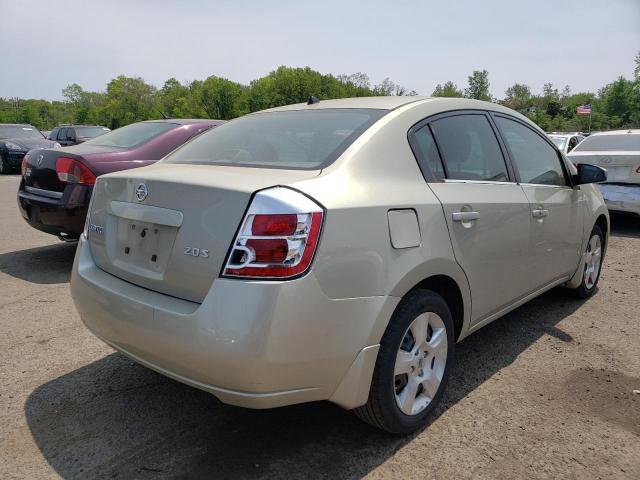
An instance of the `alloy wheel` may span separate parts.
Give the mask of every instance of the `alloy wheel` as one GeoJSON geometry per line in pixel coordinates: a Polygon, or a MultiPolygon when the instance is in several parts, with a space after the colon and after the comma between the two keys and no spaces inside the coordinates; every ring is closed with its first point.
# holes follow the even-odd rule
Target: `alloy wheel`
{"type": "Polygon", "coordinates": [[[446,328],[442,318],[433,312],[425,312],[414,319],[403,337],[397,353],[394,370],[394,382],[396,402],[401,411],[407,415],[416,415],[423,411],[431,402],[436,395],[443,377],[446,367],[448,344],[446,328]]]}
{"type": "Polygon", "coordinates": [[[584,276],[585,282],[585,286],[589,289],[593,288],[597,280],[601,265],[602,251],[601,240],[599,235],[596,234],[591,237],[587,246],[584,276]]]}

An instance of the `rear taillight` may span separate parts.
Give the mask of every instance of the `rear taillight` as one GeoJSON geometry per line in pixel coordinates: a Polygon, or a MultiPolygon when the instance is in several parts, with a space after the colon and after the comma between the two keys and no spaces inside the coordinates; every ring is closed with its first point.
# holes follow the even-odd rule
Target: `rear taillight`
{"type": "Polygon", "coordinates": [[[96,176],[90,169],[79,161],[68,157],[57,157],[55,166],[57,175],[60,181],[68,183],[75,183],[89,185],[95,184],[96,176]]]}
{"type": "Polygon", "coordinates": [[[21,164],[21,175],[24,177],[26,173],[28,164],[28,161],[30,157],[30,155],[28,152],[23,158],[21,164]]]}
{"type": "Polygon", "coordinates": [[[323,222],[324,212],[320,206],[303,194],[285,187],[274,187],[257,193],[254,198],[244,219],[234,242],[223,272],[223,276],[238,278],[285,279],[299,276],[307,272],[311,265],[319,240],[323,222]]]}

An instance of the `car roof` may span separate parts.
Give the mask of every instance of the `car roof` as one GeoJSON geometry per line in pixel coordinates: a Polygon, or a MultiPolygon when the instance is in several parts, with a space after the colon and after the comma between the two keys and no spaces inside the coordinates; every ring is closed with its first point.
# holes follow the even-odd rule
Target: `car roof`
{"type": "Polygon", "coordinates": [[[109,128],[102,125],[92,124],[71,124],[63,123],[65,124],[60,124],[56,126],[56,128],[61,127],[94,127],[109,128]]]}
{"type": "Polygon", "coordinates": [[[370,97],[358,97],[338,99],[321,100],[315,104],[301,103],[288,105],[262,110],[261,112],[297,110],[314,109],[312,110],[325,109],[342,109],[346,108],[357,109],[376,109],[391,110],[413,102],[429,99],[432,97],[414,96],[374,96],[370,97]]]}
{"type": "Polygon", "coordinates": [[[527,118],[513,110],[496,103],[464,98],[416,96],[376,96],[374,97],[360,97],[326,100],[322,100],[313,104],[302,103],[272,108],[253,113],[257,114],[269,112],[305,110],[338,109],[371,109],[394,110],[406,106],[415,107],[426,104],[433,106],[434,113],[456,110],[489,110],[495,112],[500,112],[523,119],[527,118]]]}
{"type": "Polygon", "coordinates": [[[224,120],[210,119],[175,119],[171,118],[167,119],[147,120],[142,123],[170,123],[182,125],[188,125],[202,123],[207,124],[224,123],[224,120]]]}
{"type": "Polygon", "coordinates": [[[622,130],[615,130],[600,132],[594,133],[590,136],[599,136],[614,135],[635,134],[640,134],[640,129],[626,129],[622,130]]]}

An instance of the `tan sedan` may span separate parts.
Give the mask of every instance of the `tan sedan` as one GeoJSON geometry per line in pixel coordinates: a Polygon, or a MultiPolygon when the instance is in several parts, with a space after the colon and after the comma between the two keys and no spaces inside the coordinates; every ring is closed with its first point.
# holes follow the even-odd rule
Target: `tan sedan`
{"type": "Polygon", "coordinates": [[[545,291],[562,284],[584,298],[595,292],[609,232],[608,214],[600,192],[590,183],[604,180],[604,169],[584,164],[576,171],[540,129],[521,115],[500,105],[470,100],[415,97],[378,97],[322,101],[277,108],[241,117],[191,141],[155,165],[99,177],[73,268],[72,294],[83,321],[95,335],[138,362],[182,382],[210,392],[224,402],[252,408],[265,408],[326,399],[355,412],[373,425],[395,433],[407,433],[420,428],[441,397],[453,365],[455,344],[476,330],[545,291]]]}

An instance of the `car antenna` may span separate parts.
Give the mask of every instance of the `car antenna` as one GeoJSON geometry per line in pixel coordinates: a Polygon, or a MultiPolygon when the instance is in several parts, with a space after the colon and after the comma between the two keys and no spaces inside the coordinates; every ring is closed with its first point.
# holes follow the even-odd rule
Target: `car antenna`
{"type": "Polygon", "coordinates": [[[310,105],[319,103],[320,101],[316,96],[312,95],[308,98],[307,104],[310,105]]]}
{"type": "Polygon", "coordinates": [[[166,120],[167,119],[169,118],[164,114],[164,112],[160,110],[158,110],[162,117],[162,118],[166,120]]]}

